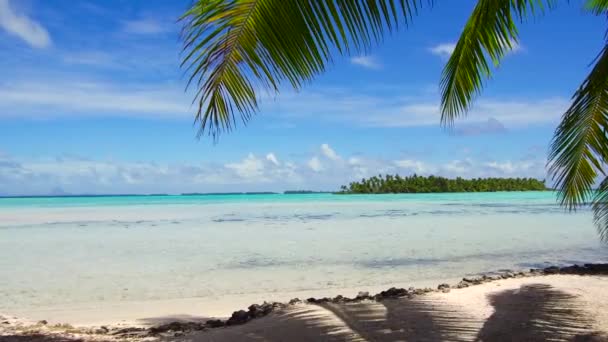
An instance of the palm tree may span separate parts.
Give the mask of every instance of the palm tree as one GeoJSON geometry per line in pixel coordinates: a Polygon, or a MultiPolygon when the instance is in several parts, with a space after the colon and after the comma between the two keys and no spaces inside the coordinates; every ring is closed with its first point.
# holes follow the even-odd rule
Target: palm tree
{"type": "MultiPolygon", "coordinates": [[[[184,58],[182,64],[191,75],[188,84],[196,87],[195,102],[198,108],[195,119],[200,128],[199,136],[209,134],[216,140],[220,134],[232,130],[239,118],[245,124],[257,110],[261,90],[277,94],[284,82],[296,90],[324,71],[335,56],[365,53],[381,41],[386,34],[407,25],[423,6],[433,6],[433,0],[330,0],[324,1],[302,0],[196,0],[183,17],[184,58]]],[[[597,192],[592,189],[608,160],[608,44],[596,58],[594,67],[573,96],[570,108],[565,112],[552,140],[548,166],[556,186],[561,204],[571,211],[590,201],[593,203],[594,217],[601,239],[608,242],[608,177],[602,181],[597,192]]],[[[476,96],[492,73],[491,65],[497,66],[518,39],[517,23],[546,12],[558,4],[558,0],[478,0],[444,69],[440,85],[442,97],[441,101],[442,125],[451,126],[455,119],[466,114],[476,96]]],[[[586,10],[596,15],[608,15],[608,0],[584,0],[586,10]]]]}

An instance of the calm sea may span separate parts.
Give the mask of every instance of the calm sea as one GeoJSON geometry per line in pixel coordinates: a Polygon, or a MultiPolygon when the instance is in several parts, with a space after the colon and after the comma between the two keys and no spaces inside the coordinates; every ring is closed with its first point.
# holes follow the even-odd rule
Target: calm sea
{"type": "Polygon", "coordinates": [[[569,214],[557,206],[552,192],[502,193],[375,195],[247,195],[157,196],[0,199],[0,311],[86,302],[113,302],[219,296],[225,294],[260,294],[334,288],[352,288],[398,284],[431,284],[481,272],[565,264],[608,261],[608,248],[599,241],[588,209],[569,214]]]}

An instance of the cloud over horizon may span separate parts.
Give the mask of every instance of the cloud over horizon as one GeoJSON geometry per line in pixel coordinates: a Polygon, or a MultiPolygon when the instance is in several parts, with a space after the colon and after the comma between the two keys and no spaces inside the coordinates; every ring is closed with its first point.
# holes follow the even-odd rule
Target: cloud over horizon
{"type": "Polygon", "coordinates": [[[544,159],[526,158],[515,160],[454,159],[444,162],[432,162],[411,158],[386,159],[361,155],[346,157],[339,155],[329,144],[321,144],[317,152],[303,159],[283,160],[273,152],[259,154],[250,152],[242,159],[223,163],[213,162],[168,163],[123,161],[66,157],[19,160],[5,154],[0,155],[0,195],[94,194],[109,194],[132,193],[139,194],[162,193],[254,191],[278,191],[298,189],[327,190],[337,190],[341,185],[380,173],[408,175],[414,173],[425,175],[433,174],[449,177],[528,177],[545,178],[544,159]]]}

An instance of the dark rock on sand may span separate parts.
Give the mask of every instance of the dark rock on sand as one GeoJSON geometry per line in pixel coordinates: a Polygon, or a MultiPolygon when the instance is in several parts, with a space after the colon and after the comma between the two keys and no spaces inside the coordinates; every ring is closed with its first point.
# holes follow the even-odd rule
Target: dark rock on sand
{"type": "Polygon", "coordinates": [[[569,266],[560,268],[559,272],[561,273],[568,274],[577,274],[584,270],[583,269],[583,268],[578,265],[571,265],[573,266],[569,266]]]}
{"type": "Polygon", "coordinates": [[[413,292],[414,295],[422,295],[426,293],[424,289],[423,289],[417,288],[419,289],[415,289],[413,292]]]}
{"type": "Polygon", "coordinates": [[[449,289],[451,286],[449,284],[445,283],[438,285],[437,289],[440,290],[449,289]]]}
{"type": "Polygon", "coordinates": [[[106,326],[102,326],[99,328],[94,330],[95,333],[98,334],[106,334],[110,331],[109,330],[106,326]]]}
{"type": "Polygon", "coordinates": [[[546,274],[556,274],[560,273],[560,268],[556,266],[553,266],[545,268],[544,267],[543,272],[546,274]]]}
{"type": "Polygon", "coordinates": [[[360,291],[357,295],[355,299],[359,300],[368,299],[370,298],[369,292],[365,291],[360,291]]]}
{"type": "Polygon", "coordinates": [[[111,335],[123,337],[135,337],[139,336],[142,337],[148,334],[148,332],[145,328],[129,327],[117,330],[111,333],[111,335]]]}
{"type": "Polygon", "coordinates": [[[471,284],[476,285],[483,283],[484,281],[483,277],[465,277],[462,279],[462,283],[463,282],[471,284]]]}
{"type": "Polygon", "coordinates": [[[331,299],[326,297],[317,299],[313,297],[309,298],[307,300],[308,303],[316,304],[319,304],[326,303],[331,301],[331,299]]]}
{"type": "Polygon", "coordinates": [[[251,305],[248,309],[249,311],[249,316],[252,318],[257,318],[265,316],[272,312],[274,308],[274,305],[270,303],[264,302],[264,303],[260,305],[256,304],[251,305]]]}
{"type": "Polygon", "coordinates": [[[331,300],[334,303],[343,303],[345,301],[345,297],[342,296],[342,295],[338,295],[331,300]]]}
{"type": "Polygon", "coordinates": [[[585,264],[584,267],[593,273],[598,274],[608,274],[608,264],[604,263],[606,264],[585,264]]]}
{"type": "Polygon", "coordinates": [[[185,332],[205,330],[205,326],[203,323],[193,322],[170,322],[172,323],[164,324],[159,326],[153,327],[149,329],[149,333],[152,335],[168,332],[185,332]]]}
{"type": "Polygon", "coordinates": [[[449,284],[445,283],[438,285],[437,290],[443,292],[443,293],[447,293],[451,291],[451,286],[449,284]]]}
{"type": "Polygon", "coordinates": [[[403,297],[408,295],[408,290],[407,290],[403,288],[398,288],[392,287],[387,290],[383,291],[379,294],[381,299],[382,298],[394,298],[403,297]]]}
{"type": "Polygon", "coordinates": [[[463,281],[459,282],[456,286],[456,288],[461,289],[461,288],[465,288],[469,287],[471,283],[463,281]]]}
{"type": "Polygon", "coordinates": [[[291,305],[297,304],[301,303],[301,300],[298,298],[294,298],[290,300],[289,303],[291,305]]]}
{"type": "Polygon", "coordinates": [[[232,316],[226,321],[226,325],[230,326],[231,325],[236,325],[243,324],[249,321],[250,317],[249,312],[242,310],[237,311],[233,312],[232,316]]]}
{"type": "Polygon", "coordinates": [[[207,327],[212,328],[216,328],[225,326],[225,322],[221,320],[217,319],[215,320],[207,320],[205,324],[206,324],[207,327]]]}

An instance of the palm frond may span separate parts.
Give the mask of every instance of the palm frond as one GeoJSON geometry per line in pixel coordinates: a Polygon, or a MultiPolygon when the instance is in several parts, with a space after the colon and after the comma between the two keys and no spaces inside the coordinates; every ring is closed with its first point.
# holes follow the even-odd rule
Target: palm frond
{"type": "Polygon", "coordinates": [[[572,210],[588,201],[593,195],[593,187],[599,174],[604,173],[603,166],[608,156],[608,138],[605,133],[608,128],[608,46],[606,46],[599,55],[595,65],[590,73],[573,97],[573,102],[564,115],[560,124],[557,128],[550,148],[549,159],[549,171],[558,189],[558,194],[561,204],[572,210]]]}
{"type": "Polygon", "coordinates": [[[518,44],[518,31],[516,25],[516,19],[523,20],[528,16],[541,12],[547,7],[553,7],[554,1],[548,0],[479,0],[466,24],[460,37],[443,71],[440,84],[441,92],[441,109],[442,113],[441,122],[445,125],[451,125],[456,117],[465,114],[474,98],[482,90],[484,81],[491,77],[490,60],[494,66],[498,66],[505,54],[513,48],[513,44],[518,44]]]}
{"type": "Polygon", "coordinates": [[[238,115],[245,124],[258,109],[258,92],[263,91],[278,92],[282,82],[287,81],[295,89],[325,70],[334,55],[366,52],[388,32],[403,24],[407,25],[424,0],[386,0],[378,1],[356,0],[337,0],[325,1],[303,0],[294,1],[276,0],[197,0],[181,19],[183,23],[184,56],[181,64],[190,75],[188,85],[196,85],[197,89],[194,101],[198,107],[195,122],[200,125],[199,136],[206,133],[216,138],[222,132],[229,131],[235,126],[238,115]]]}
{"type": "Polygon", "coordinates": [[[608,243],[608,177],[606,177],[601,183],[594,196],[593,201],[594,221],[597,227],[600,238],[604,242],[608,243]]]}
{"type": "Polygon", "coordinates": [[[598,15],[601,14],[605,14],[608,10],[608,0],[588,0],[585,4],[585,8],[598,15]]]}

